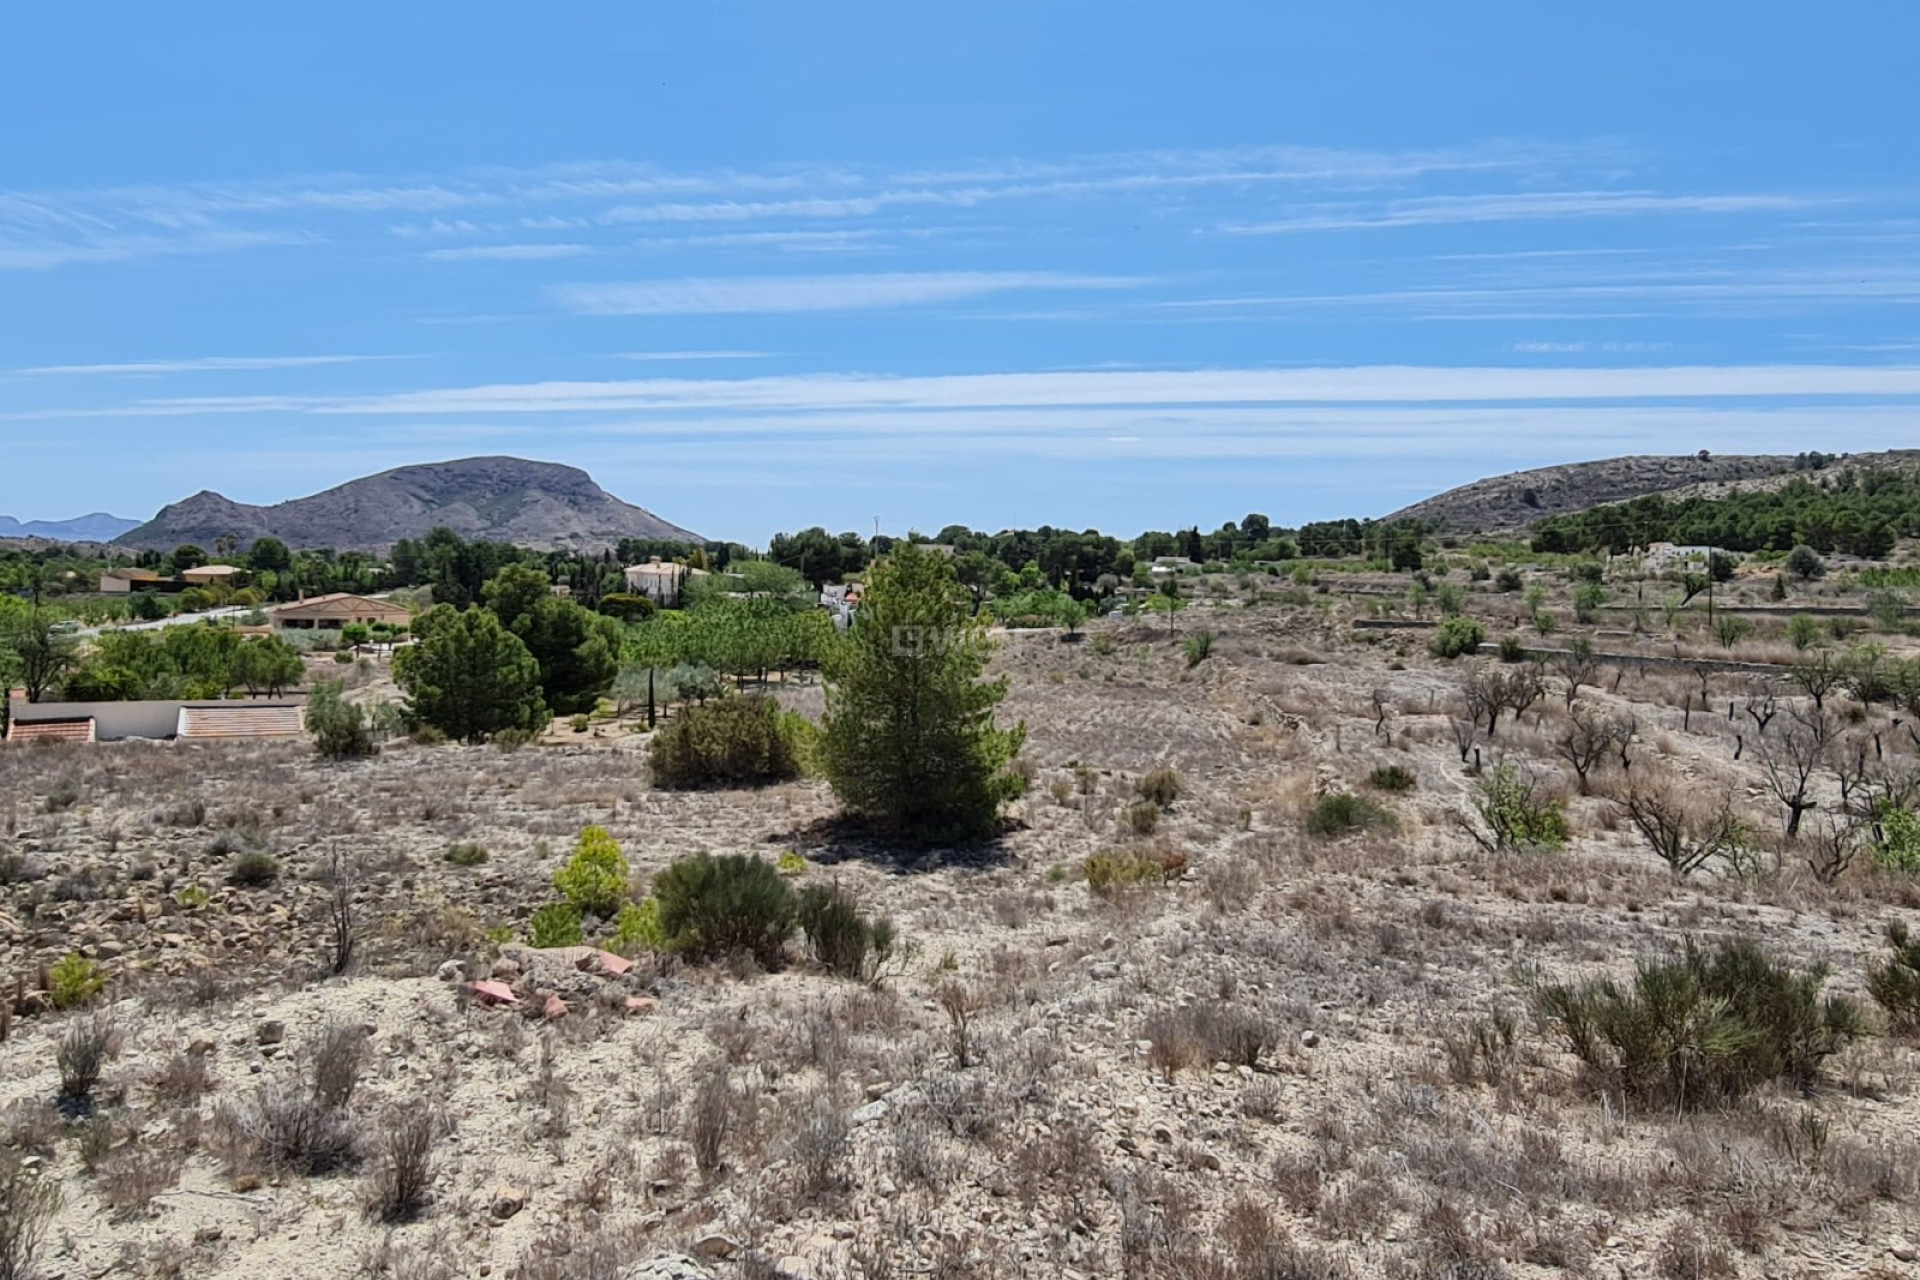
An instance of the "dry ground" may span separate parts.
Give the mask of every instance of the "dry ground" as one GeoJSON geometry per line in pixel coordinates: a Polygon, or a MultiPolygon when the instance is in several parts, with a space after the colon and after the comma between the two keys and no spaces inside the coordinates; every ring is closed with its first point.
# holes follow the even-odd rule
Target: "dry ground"
{"type": "MultiPolygon", "coordinates": [[[[0,1050],[0,1135],[62,1199],[40,1258],[45,1276],[623,1278],[649,1257],[688,1250],[716,1277],[1182,1277],[1395,1276],[1903,1276],[1920,1236],[1915,1045],[1879,1036],[1848,1048],[1809,1096],[1772,1091],[1730,1110],[1690,1116],[1633,1113],[1594,1092],[1529,1005],[1530,980],[1612,974],[1684,940],[1756,935],[1796,962],[1832,965],[1832,990],[1858,994],[1883,925],[1920,905],[1913,887],[1859,867],[1826,888],[1788,856],[1753,876],[1673,878],[1602,799],[1577,796],[1547,750],[1564,716],[1555,693],[1482,750],[1515,754],[1566,794],[1576,837],[1565,852],[1488,854],[1458,828],[1473,791],[1448,727],[1467,664],[1429,660],[1421,636],[1353,633],[1341,608],[1188,611],[1179,626],[1219,631],[1212,655],[1191,668],[1163,625],[1100,623],[1081,641],[1011,636],[997,663],[1013,684],[1004,712],[1027,722],[1033,783],[996,846],[909,857],[838,832],[830,792],[814,781],[751,792],[662,793],[646,785],[642,736],[612,731],[520,750],[391,744],[376,761],[329,766],[303,745],[52,748],[0,753],[4,968],[31,1009],[42,968],[75,946],[107,966],[114,1048],[91,1120],[60,1115],[54,1049],[75,1015],[21,1013],[0,1050]],[[570,1012],[552,1023],[478,1005],[436,975],[450,958],[483,972],[496,954],[487,930],[523,929],[575,835],[588,823],[611,829],[641,877],[693,851],[805,854],[804,880],[835,879],[896,921],[912,952],[871,991],[797,964],[771,975],[645,961],[621,983],[566,978],[570,1012]],[[306,1086],[327,1028],[351,1029],[364,1052],[349,1104],[358,1151],[321,1176],[262,1168],[238,1148],[263,1089],[306,1086]],[[365,1212],[387,1139],[413,1114],[432,1121],[432,1199],[418,1221],[389,1228],[365,1212]],[[1379,796],[1399,826],[1326,841],[1304,833],[1305,807],[1388,763],[1417,776],[1411,793],[1379,796]],[[1228,1007],[1256,1014],[1267,1044],[1252,1065],[1193,1058],[1166,1023],[1175,1010],[1228,1007]],[[1177,874],[1104,900],[1079,875],[1086,857],[1119,848],[1165,855],[1177,874]],[[358,957],[346,977],[329,978],[328,863],[337,854],[354,868],[358,957]],[[1171,765],[1183,790],[1149,835],[1128,828],[1140,776],[1171,765]],[[278,881],[250,889],[225,882],[248,850],[278,858],[278,881]],[[1512,1047],[1475,1056],[1470,1031],[1511,1014],[1512,1047]],[[657,1012],[623,1016],[618,996],[655,996],[657,1012]],[[444,859],[458,842],[488,850],[478,867],[444,859]]],[[[1642,757],[1702,792],[1729,787],[1757,829],[1779,821],[1720,706],[1747,684],[1714,685],[1715,714],[1682,711],[1694,674],[1634,668],[1588,696],[1638,718],[1642,757]]],[[[817,712],[818,690],[796,688],[788,702],[817,712]]]]}

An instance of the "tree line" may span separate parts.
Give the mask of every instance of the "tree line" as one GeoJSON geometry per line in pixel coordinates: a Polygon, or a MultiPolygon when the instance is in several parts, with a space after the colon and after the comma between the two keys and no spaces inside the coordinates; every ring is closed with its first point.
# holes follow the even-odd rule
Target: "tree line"
{"type": "Polygon", "coordinates": [[[1617,554],[1658,541],[1694,546],[1711,546],[1739,552],[1786,551],[1803,544],[1822,554],[1840,553],[1871,559],[1885,558],[1899,538],[1920,534],[1920,476],[1890,471],[1865,472],[1844,469],[1812,479],[1800,475],[1776,490],[1734,493],[1719,498],[1693,497],[1677,500],[1654,495],[1542,520],[1534,529],[1531,546],[1538,552],[1565,553],[1605,551],[1617,554]]]}

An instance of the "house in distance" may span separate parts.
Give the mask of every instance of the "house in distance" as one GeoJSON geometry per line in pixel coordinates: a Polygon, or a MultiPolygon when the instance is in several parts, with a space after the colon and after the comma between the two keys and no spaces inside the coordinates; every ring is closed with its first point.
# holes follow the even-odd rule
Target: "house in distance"
{"type": "Polygon", "coordinates": [[[281,605],[271,610],[271,622],[275,631],[298,630],[339,630],[350,624],[377,625],[404,627],[411,623],[411,613],[405,608],[379,599],[348,593],[332,593],[281,605]]]}

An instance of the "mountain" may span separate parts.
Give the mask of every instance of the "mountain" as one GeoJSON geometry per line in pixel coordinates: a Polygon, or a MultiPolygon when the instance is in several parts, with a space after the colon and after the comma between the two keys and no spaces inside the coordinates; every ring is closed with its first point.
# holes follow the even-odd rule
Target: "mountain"
{"type": "Polygon", "coordinates": [[[1920,450],[1846,455],[1730,455],[1630,456],[1540,468],[1476,481],[1418,502],[1385,518],[1390,521],[1421,520],[1455,532],[1505,532],[1522,530],[1541,519],[1655,494],[1673,497],[1720,497],[1736,491],[1778,487],[1798,476],[1812,477],[1841,466],[1856,470],[1913,469],[1920,466],[1920,450]]]}
{"type": "Polygon", "coordinates": [[[0,538],[38,538],[62,542],[109,542],[140,525],[140,521],[98,512],[63,521],[20,521],[10,516],[0,516],[0,538]]]}
{"type": "Polygon", "coordinates": [[[267,506],[247,505],[207,490],[162,509],[153,520],[115,539],[122,546],[168,551],[186,542],[211,549],[220,539],[232,537],[243,547],[264,536],[276,537],[294,548],[326,548],[384,553],[399,539],[424,537],[433,527],[446,526],[468,539],[483,539],[542,549],[601,550],[629,537],[702,541],[699,536],[605,493],[585,471],[561,465],[506,457],[485,457],[400,467],[306,497],[267,506]]]}

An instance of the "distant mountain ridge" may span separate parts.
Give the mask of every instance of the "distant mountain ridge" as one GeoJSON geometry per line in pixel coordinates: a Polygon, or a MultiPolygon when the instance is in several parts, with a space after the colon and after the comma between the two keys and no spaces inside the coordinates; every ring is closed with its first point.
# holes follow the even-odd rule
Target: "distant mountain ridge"
{"type": "Polygon", "coordinates": [[[385,554],[399,539],[424,537],[432,528],[446,526],[465,538],[507,542],[531,548],[598,551],[611,548],[623,538],[655,538],[700,542],[700,536],[606,493],[585,471],[564,465],[505,457],[483,457],[405,466],[359,479],[313,495],[263,507],[240,503],[208,490],[163,508],[153,519],[116,537],[118,545],[163,551],[187,543],[207,547],[231,537],[243,548],[263,537],[276,537],[294,549],[327,548],[385,554]]]}
{"type": "Polygon", "coordinates": [[[1420,520],[1454,532],[1498,533],[1522,531],[1542,519],[1656,494],[1672,497],[1720,497],[1743,490],[1778,487],[1798,476],[1810,478],[1843,470],[1910,470],[1920,467],[1920,451],[1900,451],[1823,456],[1821,469],[1809,469],[1807,455],[1730,455],[1628,456],[1521,471],[1475,481],[1418,502],[1386,517],[1387,521],[1420,520]]]}
{"type": "Polygon", "coordinates": [[[84,516],[58,521],[21,521],[9,516],[0,515],[0,538],[37,538],[63,542],[110,542],[140,525],[142,521],[96,512],[84,516]]]}

